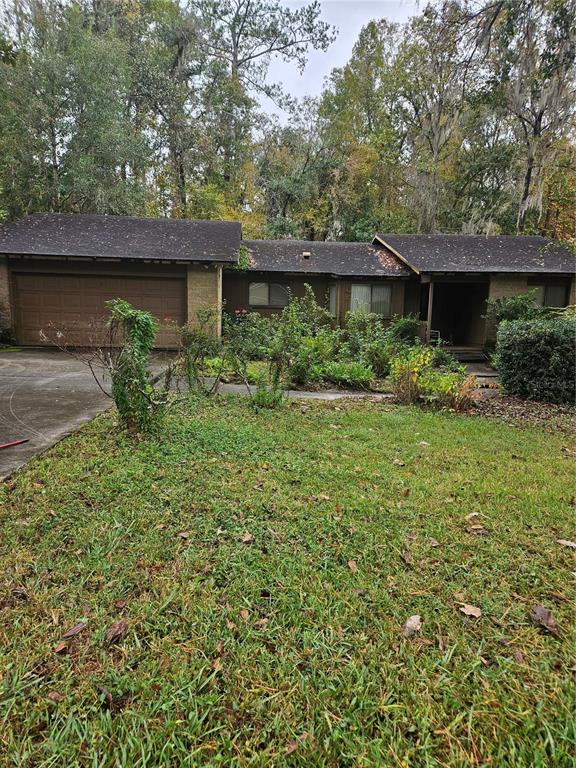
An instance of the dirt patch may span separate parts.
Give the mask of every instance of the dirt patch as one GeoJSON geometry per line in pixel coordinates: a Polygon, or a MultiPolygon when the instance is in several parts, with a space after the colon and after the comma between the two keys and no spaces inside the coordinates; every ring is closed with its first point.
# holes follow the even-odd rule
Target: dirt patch
{"type": "Polygon", "coordinates": [[[526,401],[516,397],[497,394],[490,397],[478,398],[472,413],[480,416],[497,419],[516,426],[536,426],[551,430],[572,434],[576,433],[576,407],[568,405],[558,405],[544,402],[526,401]]]}

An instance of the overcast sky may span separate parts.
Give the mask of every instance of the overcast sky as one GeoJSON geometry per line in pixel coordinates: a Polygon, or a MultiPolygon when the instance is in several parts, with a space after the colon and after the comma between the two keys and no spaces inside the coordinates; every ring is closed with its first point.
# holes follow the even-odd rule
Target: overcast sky
{"type": "MultiPolygon", "coordinates": [[[[373,19],[385,18],[392,22],[404,22],[421,10],[424,4],[415,0],[325,0],[321,2],[322,10],[322,19],[336,27],[339,35],[326,52],[312,52],[309,56],[308,65],[301,76],[296,66],[277,60],[272,61],[269,73],[269,81],[282,83],[287,92],[299,98],[306,95],[318,95],[321,91],[324,79],[333,68],[343,66],[349,58],[361,28],[373,19]]],[[[298,0],[283,0],[284,5],[294,8],[307,4],[298,0]]],[[[267,102],[263,105],[268,111],[277,112],[272,104],[267,102]]]]}

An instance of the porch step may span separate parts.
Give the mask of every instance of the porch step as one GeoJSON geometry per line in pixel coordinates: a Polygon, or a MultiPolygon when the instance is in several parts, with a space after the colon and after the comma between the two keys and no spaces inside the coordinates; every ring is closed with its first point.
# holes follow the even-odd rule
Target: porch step
{"type": "Polygon", "coordinates": [[[480,362],[486,362],[488,358],[482,348],[462,347],[448,347],[448,350],[461,362],[467,363],[480,362]]]}

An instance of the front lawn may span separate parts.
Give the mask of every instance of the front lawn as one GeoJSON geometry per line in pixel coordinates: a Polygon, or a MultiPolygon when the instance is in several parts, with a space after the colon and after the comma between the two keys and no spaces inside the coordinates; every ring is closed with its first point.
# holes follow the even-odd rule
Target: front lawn
{"type": "Polygon", "coordinates": [[[2,538],[0,545],[0,765],[29,767],[258,766],[495,766],[574,766],[574,550],[556,540],[574,540],[574,445],[565,434],[515,428],[496,421],[370,403],[290,405],[279,411],[253,413],[245,399],[228,397],[204,402],[186,401],[171,412],[161,439],[133,440],[112,428],[113,415],[102,416],[0,487],[2,538]],[[535,604],[551,610],[559,630],[550,632],[529,617],[535,604]],[[407,639],[402,626],[413,614],[421,616],[422,628],[407,639]],[[480,609],[479,619],[461,612],[467,604],[480,609]]]}

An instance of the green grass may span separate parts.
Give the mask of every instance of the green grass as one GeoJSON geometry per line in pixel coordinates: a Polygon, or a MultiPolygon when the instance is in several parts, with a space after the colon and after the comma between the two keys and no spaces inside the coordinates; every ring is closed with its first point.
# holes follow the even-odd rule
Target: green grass
{"type": "Polygon", "coordinates": [[[557,538],[574,539],[573,474],[574,447],[565,435],[518,429],[493,421],[376,404],[291,404],[280,411],[254,414],[243,398],[184,402],[169,416],[163,438],[134,441],[112,429],[112,415],[100,417],[0,487],[0,765],[33,767],[252,766],[494,766],[573,766],[575,743],[573,709],[574,620],[573,551],[556,543],[557,538]],[[529,620],[536,602],[552,610],[561,630],[558,639],[529,620]],[[122,617],[128,620],[128,632],[118,645],[105,645],[106,628],[122,617]],[[64,632],[82,619],[88,623],[61,655],[54,651],[64,632]],[[414,613],[423,619],[419,635],[405,640],[401,626],[414,613]],[[459,611],[459,600],[481,607],[483,617],[470,620],[459,611]],[[468,533],[470,524],[483,524],[487,535],[468,533]]]}

